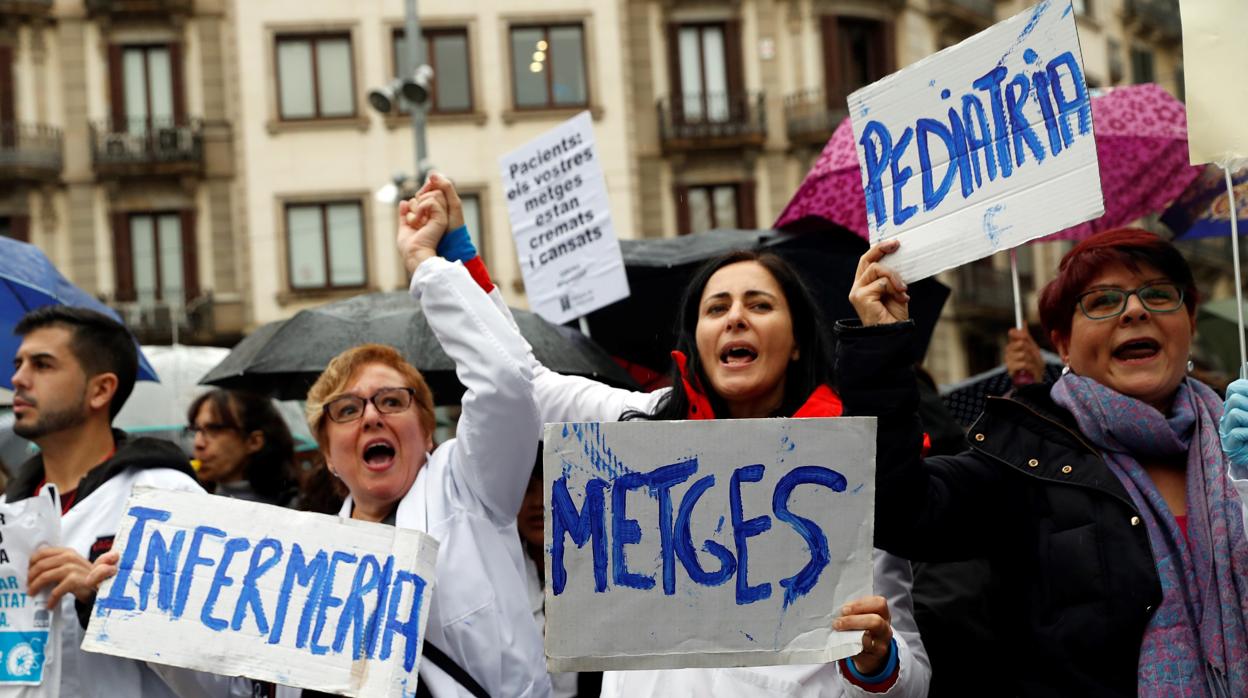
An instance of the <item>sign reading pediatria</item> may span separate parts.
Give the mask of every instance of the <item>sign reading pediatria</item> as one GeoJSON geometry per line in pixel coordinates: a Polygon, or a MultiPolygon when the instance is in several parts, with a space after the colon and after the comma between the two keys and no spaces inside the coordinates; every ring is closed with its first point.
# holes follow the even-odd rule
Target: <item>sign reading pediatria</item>
{"type": "Polygon", "coordinates": [[[118,574],[100,587],[82,647],[87,650],[231,676],[240,676],[352,696],[413,696],[432,591],[438,542],[421,532],[287,509],[207,494],[135,488],[115,540],[122,554],[118,574]]]}
{"type": "Polygon", "coordinates": [[[835,418],[548,424],[545,432],[544,477],[546,503],[546,654],[552,671],[748,666],[829,662],[861,651],[862,632],[834,632],[831,625],[843,603],[871,593],[874,511],[875,418],[835,418]]]}
{"type": "Polygon", "coordinates": [[[1045,0],[1033,8],[850,95],[848,105],[856,140],[872,243],[897,237],[903,245],[886,262],[911,282],[1103,215],[1104,211],[1088,90],[1085,81],[1073,7],[1069,1],[1045,0]]]}
{"type": "Polygon", "coordinates": [[[614,230],[606,185],[594,140],[590,112],[583,112],[500,159],[511,224],[527,295],[534,311],[552,323],[562,324],[629,296],[629,289],[618,241],[614,230]]]}

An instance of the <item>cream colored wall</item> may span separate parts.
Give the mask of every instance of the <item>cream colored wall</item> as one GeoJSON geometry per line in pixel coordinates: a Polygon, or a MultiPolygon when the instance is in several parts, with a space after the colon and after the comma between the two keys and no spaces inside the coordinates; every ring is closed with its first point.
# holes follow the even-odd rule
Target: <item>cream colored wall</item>
{"type": "MultiPolygon", "coordinates": [[[[285,317],[301,308],[325,302],[326,297],[281,302],[284,291],[281,196],[375,190],[390,181],[394,172],[413,172],[412,134],[405,121],[393,128],[364,101],[367,90],[390,81],[390,29],[404,20],[401,0],[279,0],[261,3],[239,1],[234,4],[232,22],[237,44],[239,70],[237,130],[251,259],[251,275],[255,325],[285,317]],[[272,47],[267,28],[296,21],[353,27],[356,88],[362,125],[271,133],[266,124],[275,117],[272,47]]],[[[475,108],[484,115],[482,124],[469,117],[456,124],[433,120],[426,131],[431,163],[466,189],[481,189],[486,233],[485,258],[509,303],[524,305],[497,158],[571,117],[572,113],[534,117],[525,114],[506,124],[504,116],[511,104],[508,20],[531,21],[584,18],[589,89],[592,106],[601,108],[601,117],[595,121],[595,136],[613,208],[613,222],[619,237],[633,237],[634,227],[623,80],[620,76],[622,41],[618,33],[621,22],[615,3],[598,0],[550,0],[528,5],[502,1],[421,0],[422,22],[468,21],[475,108]]],[[[370,286],[386,291],[407,286],[393,248],[394,208],[370,200],[365,207],[370,286]]]]}

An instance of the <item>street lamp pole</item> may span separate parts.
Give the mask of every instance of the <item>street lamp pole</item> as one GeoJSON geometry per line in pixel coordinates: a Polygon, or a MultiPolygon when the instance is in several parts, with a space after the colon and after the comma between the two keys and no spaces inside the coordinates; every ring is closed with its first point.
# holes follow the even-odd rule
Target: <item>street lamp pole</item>
{"type": "MultiPolygon", "coordinates": [[[[426,108],[425,103],[414,104],[409,101],[411,125],[413,133],[415,156],[415,168],[414,173],[415,185],[418,189],[424,183],[427,156],[426,141],[426,108]]],[[[414,72],[421,66],[425,64],[423,38],[421,33],[416,0],[405,0],[405,26],[406,48],[410,70],[414,72]]],[[[409,78],[414,76],[408,75],[402,77],[409,78]]]]}

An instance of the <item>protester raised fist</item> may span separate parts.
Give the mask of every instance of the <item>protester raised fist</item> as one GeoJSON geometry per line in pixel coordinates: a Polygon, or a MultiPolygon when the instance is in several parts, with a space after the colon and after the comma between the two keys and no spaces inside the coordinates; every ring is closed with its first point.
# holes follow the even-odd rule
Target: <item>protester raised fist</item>
{"type": "Polygon", "coordinates": [[[895,323],[907,320],[909,296],[906,285],[899,275],[880,261],[901,247],[899,241],[891,239],[872,246],[860,259],[849,298],[864,326],[895,323]]]}
{"type": "Polygon", "coordinates": [[[448,207],[446,198],[440,190],[423,191],[409,200],[400,202],[397,245],[408,273],[412,274],[424,260],[437,256],[437,248],[448,228],[448,207]]]}
{"type": "Polygon", "coordinates": [[[449,231],[453,231],[465,225],[462,202],[450,179],[443,175],[435,172],[430,174],[426,182],[417,193],[417,198],[424,194],[434,191],[440,191],[445,197],[447,203],[448,221],[447,227],[449,231]]]}
{"type": "Polygon", "coordinates": [[[1045,370],[1045,364],[1039,348],[1028,330],[1019,328],[1010,328],[1008,332],[1008,341],[1004,354],[1005,364],[1008,374],[1016,385],[1022,385],[1033,382],[1043,377],[1045,370]]]}

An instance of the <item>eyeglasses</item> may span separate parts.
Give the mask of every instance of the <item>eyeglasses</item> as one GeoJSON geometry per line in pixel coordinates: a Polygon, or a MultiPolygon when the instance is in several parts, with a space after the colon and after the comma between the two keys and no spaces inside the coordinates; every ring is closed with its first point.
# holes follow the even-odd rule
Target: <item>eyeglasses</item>
{"type": "Polygon", "coordinates": [[[208,437],[213,438],[226,431],[236,430],[236,428],[222,423],[207,423],[200,425],[191,424],[184,428],[184,433],[188,438],[193,439],[201,433],[208,437]]]}
{"type": "Polygon", "coordinates": [[[361,418],[365,410],[367,402],[371,402],[381,414],[392,414],[402,412],[411,407],[414,397],[415,389],[407,387],[396,387],[392,388],[382,388],[368,399],[353,395],[345,395],[334,399],[324,405],[323,410],[330,419],[337,423],[348,423],[361,418]]]}
{"type": "Polygon", "coordinates": [[[1132,295],[1136,295],[1147,310],[1159,313],[1175,312],[1183,306],[1183,288],[1171,282],[1156,282],[1147,284],[1132,290],[1113,288],[1097,289],[1083,293],[1078,298],[1078,304],[1083,314],[1090,319],[1097,320],[1114,318],[1125,312],[1128,300],[1132,295]]]}

